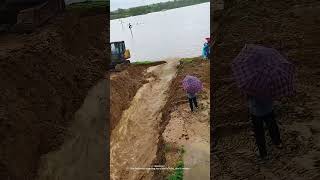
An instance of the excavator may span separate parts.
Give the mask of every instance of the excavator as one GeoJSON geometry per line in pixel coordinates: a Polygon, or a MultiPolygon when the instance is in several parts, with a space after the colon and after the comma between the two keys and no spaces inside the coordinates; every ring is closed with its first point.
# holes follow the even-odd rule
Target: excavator
{"type": "Polygon", "coordinates": [[[64,11],[65,7],[65,0],[0,0],[0,31],[12,30],[16,32],[32,32],[36,27],[40,26],[46,22],[51,18],[55,16],[60,12],[64,11]]]}
{"type": "Polygon", "coordinates": [[[123,41],[118,41],[116,42],[112,42],[110,43],[111,49],[111,58],[110,69],[114,69],[117,65],[128,64],[130,63],[130,60],[127,60],[131,57],[130,52],[125,46],[125,42],[123,41]]]}

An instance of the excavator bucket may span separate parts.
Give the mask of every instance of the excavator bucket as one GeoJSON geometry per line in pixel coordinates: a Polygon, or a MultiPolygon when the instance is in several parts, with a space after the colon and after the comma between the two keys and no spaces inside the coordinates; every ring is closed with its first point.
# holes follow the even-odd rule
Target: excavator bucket
{"type": "Polygon", "coordinates": [[[125,59],[129,59],[131,57],[130,52],[128,49],[126,50],[125,51],[124,55],[125,59]]]}

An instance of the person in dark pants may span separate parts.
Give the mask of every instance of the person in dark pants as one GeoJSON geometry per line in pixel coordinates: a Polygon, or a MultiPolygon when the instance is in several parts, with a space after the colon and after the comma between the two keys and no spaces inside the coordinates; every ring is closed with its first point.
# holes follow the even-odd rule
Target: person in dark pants
{"type": "Polygon", "coordinates": [[[259,154],[261,159],[266,159],[267,155],[266,144],[264,128],[264,123],[266,124],[273,143],[275,145],[279,148],[282,148],[282,142],[281,142],[279,129],[276,121],[275,118],[273,110],[273,103],[271,98],[261,98],[250,96],[248,97],[249,103],[249,109],[252,120],[253,128],[255,136],[256,142],[257,148],[258,146],[259,154]]]}
{"type": "Polygon", "coordinates": [[[198,107],[197,101],[196,94],[191,93],[187,93],[188,98],[191,111],[193,112],[194,110],[194,105],[195,107],[195,108],[199,108],[198,107]]]}

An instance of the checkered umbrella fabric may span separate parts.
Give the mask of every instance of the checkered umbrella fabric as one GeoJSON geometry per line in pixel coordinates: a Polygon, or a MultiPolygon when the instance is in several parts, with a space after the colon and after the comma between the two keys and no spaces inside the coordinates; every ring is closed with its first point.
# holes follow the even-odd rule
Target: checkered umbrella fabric
{"type": "Polygon", "coordinates": [[[193,93],[192,94],[200,92],[203,88],[202,82],[196,77],[188,75],[183,79],[182,83],[183,87],[183,89],[189,93],[193,93]]]}
{"type": "Polygon", "coordinates": [[[294,94],[294,66],[289,62],[276,50],[272,48],[268,48],[261,46],[250,44],[246,44],[245,46],[238,55],[232,62],[232,67],[233,75],[240,89],[246,94],[254,96],[263,97],[271,97],[276,98],[284,96],[289,96],[294,94]]]}

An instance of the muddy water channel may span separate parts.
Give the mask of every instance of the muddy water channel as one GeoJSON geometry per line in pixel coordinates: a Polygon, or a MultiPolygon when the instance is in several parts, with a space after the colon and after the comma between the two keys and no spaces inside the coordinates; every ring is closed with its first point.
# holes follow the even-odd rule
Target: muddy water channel
{"type": "Polygon", "coordinates": [[[147,69],[147,73],[153,74],[148,80],[149,82],[143,85],[137,92],[131,103],[129,108],[123,112],[121,119],[111,134],[111,147],[110,151],[111,165],[110,163],[111,171],[110,175],[112,180],[120,180],[129,179],[133,180],[140,179],[152,179],[153,171],[143,170],[138,170],[135,168],[150,168],[156,157],[160,132],[160,127],[159,126],[161,121],[162,115],[161,111],[167,100],[167,96],[166,92],[168,89],[172,80],[176,76],[177,66],[180,61],[171,59],[167,63],[151,67],[147,69]]]}

